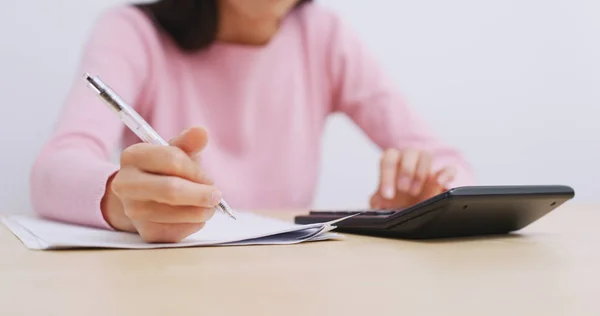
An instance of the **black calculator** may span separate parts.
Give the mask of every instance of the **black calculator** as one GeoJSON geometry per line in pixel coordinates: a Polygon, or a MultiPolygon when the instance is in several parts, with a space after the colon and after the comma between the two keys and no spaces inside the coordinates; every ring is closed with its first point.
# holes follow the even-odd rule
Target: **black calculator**
{"type": "Polygon", "coordinates": [[[335,224],[337,232],[395,238],[418,239],[447,238],[506,234],[521,230],[556,209],[576,195],[572,187],[561,185],[518,185],[516,186],[471,186],[454,188],[410,207],[402,209],[333,210],[313,210],[294,219],[296,224],[307,224],[331,221],[352,215],[357,215],[335,224]]]}

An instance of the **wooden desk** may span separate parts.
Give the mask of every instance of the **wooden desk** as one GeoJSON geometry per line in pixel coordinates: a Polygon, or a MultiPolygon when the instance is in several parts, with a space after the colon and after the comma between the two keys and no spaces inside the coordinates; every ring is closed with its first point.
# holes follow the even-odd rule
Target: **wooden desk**
{"type": "MultiPolygon", "coordinates": [[[[0,229],[0,315],[302,315],[545,315],[600,315],[600,208],[566,206],[524,230],[519,237],[492,238],[436,242],[415,242],[350,236],[344,241],[330,241],[288,246],[267,246],[224,248],[206,248],[130,251],[85,251],[39,252],[27,250],[3,225],[0,229]]],[[[278,215],[291,218],[291,213],[278,215]]]]}

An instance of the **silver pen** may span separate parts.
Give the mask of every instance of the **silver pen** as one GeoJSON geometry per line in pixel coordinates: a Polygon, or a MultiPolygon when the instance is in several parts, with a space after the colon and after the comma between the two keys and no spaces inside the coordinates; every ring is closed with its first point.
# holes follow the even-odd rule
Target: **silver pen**
{"type": "MultiPolygon", "coordinates": [[[[160,145],[169,146],[168,142],[165,141],[143,118],[116,93],[107,85],[97,77],[91,77],[87,72],[84,76],[85,79],[94,90],[119,116],[123,123],[143,141],[148,143],[160,145]]],[[[231,209],[222,198],[217,207],[234,219],[236,219],[231,209]]]]}

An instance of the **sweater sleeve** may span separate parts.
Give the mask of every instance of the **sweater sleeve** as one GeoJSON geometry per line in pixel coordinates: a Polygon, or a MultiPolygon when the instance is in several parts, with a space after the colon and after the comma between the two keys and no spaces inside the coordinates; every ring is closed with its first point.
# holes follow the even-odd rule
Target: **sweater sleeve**
{"type": "Polygon", "coordinates": [[[109,177],[119,169],[119,165],[110,162],[111,155],[118,145],[123,131],[123,125],[117,117],[87,85],[83,77],[83,73],[97,75],[122,96],[125,101],[135,106],[147,74],[147,50],[143,35],[145,25],[139,14],[129,7],[110,10],[102,15],[92,30],[90,38],[84,48],[76,79],[68,94],[56,127],[54,131],[34,162],[30,176],[30,194],[34,211],[47,218],[75,224],[111,229],[102,215],[100,205],[109,177]]]}
{"type": "Polygon", "coordinates": [[[409,107],[367,49],[360,42],[357,35],[348,27],[344,26],[339,19],[334,17],[331,24],[329,45],[328,49],[330,77],[332,87],[334,91],[333,110],[345,114],[360,127],[363,131],[377,146],[383,150],[391,148],[402,150],[406,148],[413,148],[431,153],[434,158],[434,168],[438,170],[447,166],[454,166],[457,170],[457,175],[452,186],[471,185],[474,179],[470,166],[458,150],[443,142],[414,110],[409,107]]]}

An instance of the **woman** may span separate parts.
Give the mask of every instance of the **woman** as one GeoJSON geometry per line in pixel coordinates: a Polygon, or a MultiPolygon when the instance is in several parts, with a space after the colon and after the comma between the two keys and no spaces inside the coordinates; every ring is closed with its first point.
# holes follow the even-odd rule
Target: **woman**
{"type": "Polygon", "coordinates": [[[138,233],[146,242],[177,242],[202,228],[214,213],[214,207],[222,196],[236,209],[309,208],[317,180],[320,143],[325,122],[330,113],[346,113],[383,151],[379,184],[371,198],[372,208],[406,207],[454,186],[470,183],[471,176],[466,163],[457,151],[438,140],[402,100],[376,63],[354,35],[334,14],[310,1],[285,0],[163,0],[151,4],[120,7],[105,13],[97,23],[84,50],[80,71],[98,75],[139,112],[172,146],[142,144],[78,78],[69,95],[56,131],[37,159],[32,171],[32,197],[34,209],[45,217],[72,223],[138,233]],[[110,163],[110,154],[120,141],[123,149],[119,164],[110,163]]]}

